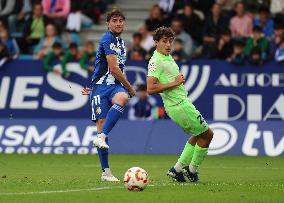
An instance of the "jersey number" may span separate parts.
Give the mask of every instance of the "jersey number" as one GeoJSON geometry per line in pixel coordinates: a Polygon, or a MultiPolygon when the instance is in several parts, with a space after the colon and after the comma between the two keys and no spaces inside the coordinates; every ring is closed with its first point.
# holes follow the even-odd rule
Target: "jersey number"
{"type": "Polygon", "coordinates": [[[200,113],[197,117],[198,121],[199,120],[201,126],[204,122],[204,119],[201,115],[200,113]]]}
{"type": "Polygon", "coordinates": [[[100,95],[97,95],[93,97],[93,100],[95,104],[96,105],[100,104],[100,95]]]}

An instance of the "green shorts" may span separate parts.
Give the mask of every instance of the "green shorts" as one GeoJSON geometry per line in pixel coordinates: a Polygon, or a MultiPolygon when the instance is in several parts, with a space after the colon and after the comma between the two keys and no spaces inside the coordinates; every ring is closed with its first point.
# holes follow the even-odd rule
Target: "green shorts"
{"type": "Polygon", "coordinates": [[[186,100],[179,104],[174,106],[166,107],[166,111],[170,118],[178,125],[188,134],[192,134],[193,136],[197,136],[208,130],[208,125],[206,121],[203,118],[201,114],[190,101],[191,100],[186,100]]]}

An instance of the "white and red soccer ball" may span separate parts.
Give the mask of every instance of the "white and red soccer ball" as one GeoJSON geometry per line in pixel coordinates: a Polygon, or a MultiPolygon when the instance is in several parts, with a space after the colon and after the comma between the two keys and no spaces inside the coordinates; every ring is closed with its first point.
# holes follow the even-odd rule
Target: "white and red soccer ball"
{"type": "Polygon", "coordinates": [[[128,169],[125,174],[124,177],[124,184],[127,189],[131,191],[143,191],[148,184],[149,182],[149,178],[147,172],[143,169],[139,167],[133,167],[129,169],[128,169]]]}

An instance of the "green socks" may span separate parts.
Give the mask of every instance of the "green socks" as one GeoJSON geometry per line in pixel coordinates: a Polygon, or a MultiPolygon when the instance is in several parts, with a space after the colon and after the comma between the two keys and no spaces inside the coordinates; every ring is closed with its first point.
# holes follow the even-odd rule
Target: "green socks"
{"type": "Polygon", "coordinates": [[[205,158],[208,152],[208,148],[203,148],[199,146],[196,143],[193,156],[191,161],[191,165],[195,166],[196,167],[200,166],[203,161],[205,158]]]}
{"type": "Polygon", "coordinates": [[[182,170],[182,168],[189,165],[189,168],[192,173],[196,173],[197,171],[197,169],[201,164],[205,158],[208,152],[208,148],[203,148],[197,145],[197,144],[194,146],[190,144],[187,142],[184,148],[182,153],[179,158],[175,166],[174,167],[177,172],[183,171],[182,170]]]}
{"type": "Polygon", "coordinates": [[[192,145],[187,142],[183,150],[182,155],[181,153],[179,160],[178,158],[178,162],[182,164],[184,166],[189,165],[189,164],[191,161],[193,157],[195,149],[195,146],[192,145]]]}

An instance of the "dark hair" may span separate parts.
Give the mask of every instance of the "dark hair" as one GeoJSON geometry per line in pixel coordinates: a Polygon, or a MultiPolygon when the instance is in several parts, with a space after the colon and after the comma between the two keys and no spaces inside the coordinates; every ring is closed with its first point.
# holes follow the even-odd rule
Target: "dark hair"
{"type": "Polygon", "coordinates": [[[166,27],[162,26],[162,27],[157,28],[154,33],[153,37],[154,41],[158,41],[162,38],[164,37],[169,38],[173,38],[175,37],[175,33],[174,32],[170,27],[166,27]]]}
{"type": "Polygon", "coordinates": [[[262,27],[260,26],[254,26],[253,28],[253,32],[261,32],[262,34],[262,27]]]}
{"type": "Polygon", "coordinates": [[[62,48],[62,47],[61,43],[57,42],[56,42],[52,45],[52,49],[61,48],[62,48]]]}
{"type": "Polygon", "coordinates": [[[231,30],[227,27],[226,27],[221,31],[221,35],[231,35],[231,30]]]}
{"type": "Polygon", "coordinates": [[[263,13],[270,14],[270,11],[268,7],[264,5],[263,5],[259,7],[258,12],[259,13],[263,13]]]}
{"type": "Polygon", "coordinates": [[[120,9],[114,9],[108,13],[107,14],[107,22],[109,22],[110,21],[112,17],[122,17],[123,19],[124,20],[125,20],[125,16],[120,9]]]}
{"type": "Polygon", "coordinates": [[[244,42],[240,40],[235,40],[234,42],[234,46],[239,47],[244,47],[244,42]]]}
{"type": "Polygon", "coordinates": [[[70,42],[69,49],[77,49],[78,47],[78,45],[76,43],[72,42],[71,44],[70,42]]]}
{"type": "Polygon", "coordinates": [[[137,91],[147,91],[147,86],[144,84],[139,84],[137,87],[137,91]]]}
{"type": "Polygon", "coordinates": [[[274,30],[284,29],[284,26],[278,23],[275,23],[274,28],[274,30]]]}
{"type": "Polygon", "coordinates": [[[243,1],[238,1],[234,4],[234,8],[235,8],[240,4],[242,4],[244,6],[244,10],[245,8],[246,10],[245,5],[243,1]]]}
{"type": "Polygon", "coordinates": [[[87,46],[90,45],[94,46],[94,45],[93,41],[87,41],[85,45],[87,46]]]}
{"type": "Polygon", "coordinates": [[[261,52],[260,48],[256,46],[257,47],[253,47],[250,53],[250,56],[255,55],[253,54],[257,54],[260,55],[261,53],[261,52]]]}
{"type": "Polygon", "coordinates": [[[183,40],[179,38],[177,38],[176,37],[175,42],[183,44],[183,40]]]}
{"type": "Polygon", "coordinates": [[[181,18],[180,17],[176,17],[172,19],[172,22],[176,21],[177,22],[181,23],[183,26],[183,22],[181,18]]]}
{"type": "Polygon", "coordinates": [[[141,39],[142,39],[142,34],[137,32],[132,35],[133,38],[138,37],[141,39]]]}

